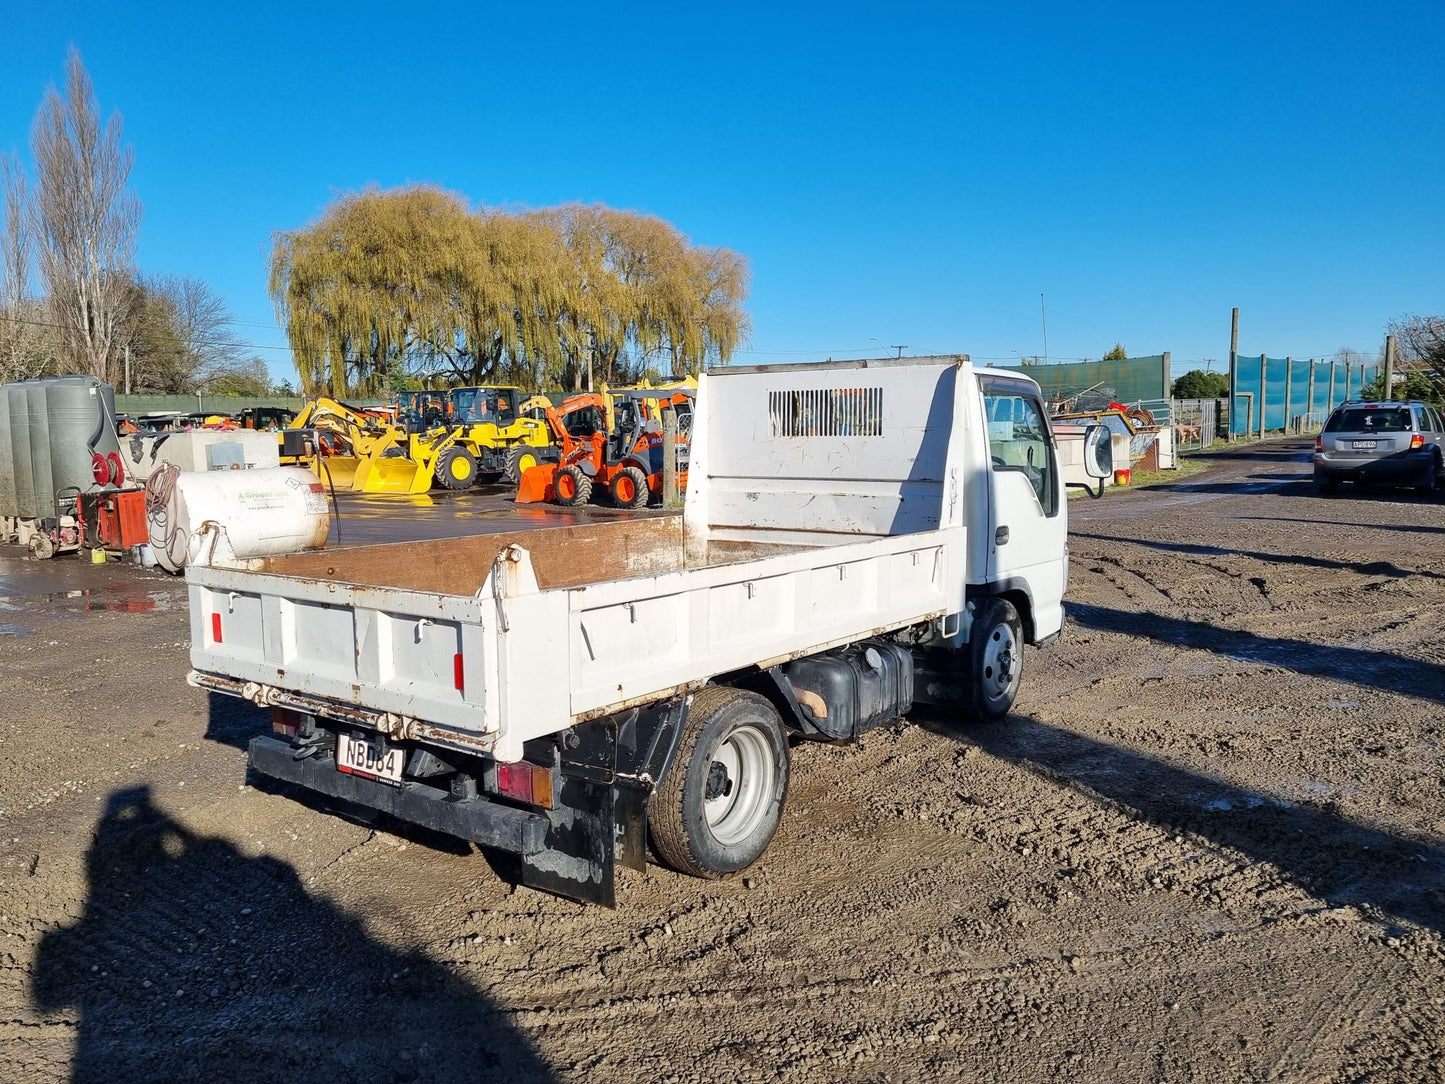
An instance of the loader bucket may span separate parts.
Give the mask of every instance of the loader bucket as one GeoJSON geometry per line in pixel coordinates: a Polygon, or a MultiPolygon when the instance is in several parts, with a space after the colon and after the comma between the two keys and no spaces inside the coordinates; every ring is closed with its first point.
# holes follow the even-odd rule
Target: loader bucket
{"type": "Polygon", "coordinates": [[[558,469],[558,463],[540,463],[525,470],[522,474],[515,500],[516,504],[549,502],[555,498],[555,490],[553,480],[558,469]]]}
{"type": "Polygon", "coordinates": [[[432,472],[423,465],[405,456],[376,456],[362,459],[357,468],[352,485],[354,492],[416,494],[428,492],[432,483],[432,472]]]}
{"type": "Polygon", "coordinates": [[[355,476],[362,460],[350,455],[331,455],[320,457],[315,468],[317,474],[327,484],[328,488],[340,491],[352,489],[355,476]]]}

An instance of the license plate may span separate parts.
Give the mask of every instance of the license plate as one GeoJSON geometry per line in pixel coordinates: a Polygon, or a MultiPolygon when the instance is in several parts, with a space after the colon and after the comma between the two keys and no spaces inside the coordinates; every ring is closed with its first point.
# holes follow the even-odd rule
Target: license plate
{"type": "Polygon", "coordinates": [[[1374,440],[1354,440],[1352,443],[1352,448],[1358,450],[1375,450],[1378,442],[1374,440]]]}
{"type": "Polygon", "coordinates": [[[389,745],[383,737],[346,733],[338,733],[336,758],[338,771],[373,778],[397,785],[401,783],[404,754],[400,748],[389,745]]]}

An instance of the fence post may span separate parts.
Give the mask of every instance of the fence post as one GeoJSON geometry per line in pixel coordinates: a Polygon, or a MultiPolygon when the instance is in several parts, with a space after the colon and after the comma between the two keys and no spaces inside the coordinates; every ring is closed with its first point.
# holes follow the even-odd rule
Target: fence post
{"type": "Polygon", "coordinates": [[[1335,381],[1336,375],[1337,359],[1332,358],[1330,362],[1330,368],[1328,388],[1327,412],[1332,412],[1335,405],[1335,381]]]}
{"type": "Polygon", "coordinates": [[[675,507],[678,499],[675,456],[677,427],[675,410],[667,409],[662,412],[662,502],[665,507],[675,507]]]}
{"type": "Polygon", "coordinates": [[[1316,383],[1316,364],[1315,359],[1311,358],[1308,363],[1309,367],[1308,374],[1308,403],[1306,413],[1308,415],[1314,415],[1316,383]]]}
{"type": "Polygon", "coordinates": [[[1261,441],[1264,437],[1266,428],[1265,421],[1267,398],[1267,355],[1263,354],[1260,357],[1260,378],[1259,401],[1257,406],[1258,428],[1258,435],[1261,441]]]}
{"type": "Polygon", "coordinates": [[[1347,360],[1345,363],[1345,374],[1344,401],[1349,401],[1352,375],[1352,362],[1347,360]]]}
{"type": "Polygon", "coordinates": [[[1284,400],[1284,429],[1287,434],[1291,430],[1292,391],[1292,357],[1286,356],[1286,362],[1284,400]]]}

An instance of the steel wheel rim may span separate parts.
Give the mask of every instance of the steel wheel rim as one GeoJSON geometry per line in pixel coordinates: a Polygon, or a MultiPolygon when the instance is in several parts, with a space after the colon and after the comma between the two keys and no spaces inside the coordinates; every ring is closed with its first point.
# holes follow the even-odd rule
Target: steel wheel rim
{"type": "Polygon", "coordinates": [[[556,489],[558,496],[564,499],[569,499],[576,493],[576,487],[570,474],[564,474],[559,475],[556,481],[556,489]]]}
{"type": "Polygon", "coordinates": [[[636,497],[636,488],[631,478],[625,475],[619,477],[616,483],[617,496],[620,503],[629,503],[636,497]]]}
{"type": "Polygon", "coordinates": [[[992,629],[984,646],[982,672],[980,679],[989,698],[996,699],[1007,694],[1017,683],[1019,675],[1018,645],[1011,627],[1005,623],[1000,623],[992,629]]]}
{"type": "Polygon", "coordinates": [[[536,458],[530,455],[523,455],[517,461],[516,468],[519,474],[524,472],[536,466],[537,462],[536,458]]]}
{"type": "Polygon", "coordinates": [[[465,480],[470,474],[465,459],[459,455],[452,458],[450,466],[452,476],[457,480],[465,480]]]}
{"type": "Polygon", "coordinates": [[[746,839],[766,818],[772,797],[773,781],[776,774],[776,756],[767,736],[755,726],[743,725],[729,732],[714,750],[709,767],[721,764],[732,785],[727,794],[704,800],[704,816],[708,829],[718,843],[728,847],[746,839]]]}

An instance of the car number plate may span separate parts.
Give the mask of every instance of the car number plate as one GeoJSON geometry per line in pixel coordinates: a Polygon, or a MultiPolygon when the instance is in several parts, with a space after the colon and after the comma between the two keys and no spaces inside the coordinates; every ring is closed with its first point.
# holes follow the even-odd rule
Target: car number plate
{"type": "Polygon", "coordinates": [[[388,744],[381,736],[367,736],[342,732],[337,736],[337,767],[341,772],[369,777],[397,785],[401,783],[404,754],[402,749],[388,744]]]}
{"type": "Polygon", "coordinates": [[[1372,450],[1376,448],[1378,442],[1374,440],[1354,440],[1352,443],[1352,448],[1358,450],[1372,450]]]}

